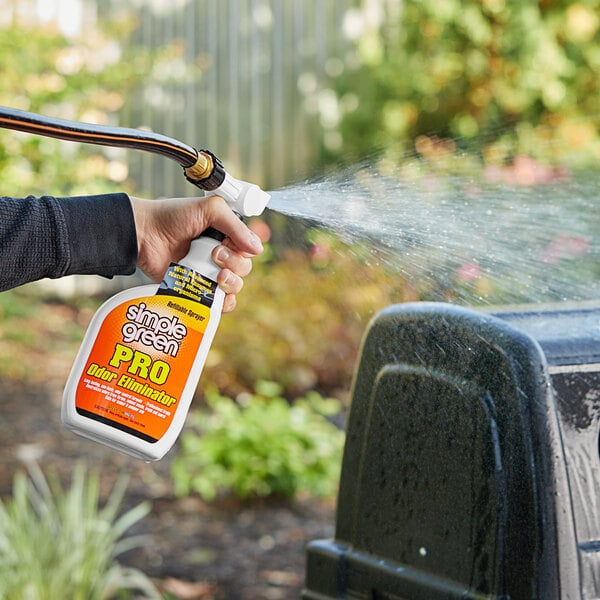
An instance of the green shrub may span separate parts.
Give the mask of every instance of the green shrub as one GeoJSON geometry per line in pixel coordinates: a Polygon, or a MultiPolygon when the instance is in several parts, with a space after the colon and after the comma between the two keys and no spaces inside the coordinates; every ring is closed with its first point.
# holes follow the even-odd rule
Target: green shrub
{"type": "Polygon", "coordinates": [[[125,476],[118,479],[105,505],[99,509],[99,477],[95,474],[87,474],[83,464],[75,467],[70,487],[64,490],[56,475],[46,477],[37,466],[29,467],[29,476],[19,470],[14,476],[13,497],[0,503],[0,597],[4,600],[53,600],[59,598],[74,600],[105,600],[116,597],[127,598],[127,590],[137,590],[143,593],[143,598],[161,598],[150,580],[138,570],[121,567],[114,559],[119,554],[147,543],[145,538],[124,535],[127,530],[149,512],[149,504],[143,503],[118,516],[127,482],[125,476]]]}
{"type": "Polygon", "coordinates": [[[486,162],[494,162],[522,153],[546,161],[596,164],[599,142],[597,116],[600,106],[600,24],[597,1],[537,2],[518,0],[408,0],[388,6],[381,18],[365,15],[355,23],[351,36],[355,41],[355,52],[347,57],[344,70],[330,84],[335,94],[327,106],[337,106],[336,118],[325,119],[328,158],[362,159],[373,149],[386,149],[395,159],[407,152],[412,154],[414,141],[432,134],[457,140],[463,149],[482,149],[486,162]]]}
{"type": "MultiPolygon", "coordinates": [[[[3,66],[3,75],[0,81],[0,104],[51,116],[109,125],[118,124],[118,114],[135,85],[148,70],[150,53],[138,47],[132,48],[124,55],[116,40],[128,39],[135,23],[120,17],[89,26],[83,38],[68,38],[50,25],[23,25],[13,22],[0,26],[0,60],[3,66]]],[[[109,192],[131,188],[124,153],[95,146],[63,141],[1,129],[0,134],[0,172],[4,192],[13,196],[33,194],[73,195],[109,192]]]]}
{"type": "Polygon", "coordinates": [[[191,414],[188,421],[193,428],[183,433],[181,453],[175,458],[172,469],[176,492],[180,495],[196,492],[207,500],[212,500],[220,493],[231,493],[243,499],[253,497],[280,496],[291,498],[302,492],[322,496],[331,496],[335,492],[339,475],[344,434],[324,417],[338,413],[341,407],[337,401],[323,398],[314,391],[290,404],[280,396],[281,388],[276,383],[263,382],[258,384],[256,393],[236,402],[213,391],[207,394],[207,403],[211,411],[198,411],[191,414]]]}

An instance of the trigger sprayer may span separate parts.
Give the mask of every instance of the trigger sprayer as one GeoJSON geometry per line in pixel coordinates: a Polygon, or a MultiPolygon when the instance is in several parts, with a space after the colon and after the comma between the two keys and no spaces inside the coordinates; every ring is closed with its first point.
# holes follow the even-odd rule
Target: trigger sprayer
{"type": "MultiPolygon", "coordinates": [[[[61,414],[64,425],[79,435],[105,444],[125,453],[147,461],[160,459],[172,447],[182,428],[221,316],[224,294],[216,282],[219,269],[211,259],[212,250],[224,237],[220,232],[210,229],[191,242],[189,253],[177,263],[171,264],[160,284],[149,284],[122,291],[105,302],[92,319],[73,365],[64,391],[61,414]]],[[[94,125],[52,118],[0,106],[0,127],[73,141],[143,150],[163,155],[179,162],[188,181],[211,194],[223,197],[231,209],[243,217],[262,214],[270,196],[256,185],[238,180],[226,172],[220,160],[208,150],[198,150],[179,141],[159,134],[133,129],[94,125]]]]}

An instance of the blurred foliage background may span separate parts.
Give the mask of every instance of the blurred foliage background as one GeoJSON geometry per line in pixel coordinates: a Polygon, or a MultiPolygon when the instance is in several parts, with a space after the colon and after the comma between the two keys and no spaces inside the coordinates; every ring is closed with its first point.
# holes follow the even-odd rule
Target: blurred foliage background
{"type": "MultiPolygon", "coordinates": [[[[509,165],[521,154],[545,164],[579,167],[594,166],[599,157],[598,120],[600,55],[598,2],[594,0],[449,0],[441,5],[433,0],[346,0],[281,7],[275,2],[232,0],[222,3],[150,0],[99,3],[81,0],[82,6],[94,7],[94,18],[83,21],[76,32],[65,32],[55,21],[36,18],[37,3],[27,0],[4,1],[0,52],[3,62],[0,102],[23,109],[94,122],[146,127],[211,147],[239,175],[272,189],[367,159],[392,170],[416,157],[424,162],[459,156],[450,168],[461,170],[473,163],[495,167],[509,165]]],[[[171,165],[132,153],[93,149],[1,132],[0,177],[7,188],[28,192],[78,193],[122,187],[153,196],[194,193],[171,165]]]]}
{"type": "MultiPolygon", "coordinates": [[[[148,65],[148,54],[142,50],[134,55],[124,55],[118,40],[130,33],[132,24],[125,20],[105,20],[79,38],[68,37],[52,24],[24,24],[18,21],[5,23],[0,34],[0,54],[3,66],[3,75],[0,82],[0,103],[7,106],[62,118],[104,124],[117,124],[119,111],[124,105],[126,96],[148,65]]],[[[14,196],[33,194],[71,195],[97,193],[132,187],[128,181],[128,169],[122,154],[116,151],[40,137],[2,130],[0,134],[0,178],[4,194],[14,196]]]]}
{"type": "Polygon", "coordinates": [[[355,43],[355,58],[332,83],[340,116],[329,128],[339,136],[325,146],[328,159],[356,161],[364,155],[365,149],[375,148],[396,163],[414,152],[427,155],[428,146],[423,135],[452,139],[455,149],[475,153],[487,164],[503,164],[522,153],[542,161],[582,166],[596,164],[600,151],[598,132],[600,49],[598,31],[600,24],[599,3],[594,0],[482,0],[464,1],[406,0],[397,4],[395,15],[382,9],[372,20],[362,18],[359,11],[352,11],[347,20],[348,33],[355,43]]]}

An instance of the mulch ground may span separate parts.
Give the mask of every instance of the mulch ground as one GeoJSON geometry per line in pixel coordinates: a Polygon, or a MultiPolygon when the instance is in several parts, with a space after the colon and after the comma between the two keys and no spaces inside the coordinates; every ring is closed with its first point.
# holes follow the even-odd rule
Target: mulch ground
{"type": "Polygon", "coordinates": [[[174,496],[169,475],[169,457],[178,451],[176,447],[161,462],[148,464],[127,457],[93,442],[86,441],[65,430],[60,423],[60,399],[67,372],[60,368],[48,371],[54,374],[44,383],[27,384],[10,380],[0,382],[0,436],[3,446],[0,474],[0,496],[10,495],[14,471],[23,466],[23,457],[35,458],[43,468],[55,468],[67,483],[75,463],[82,459],[90,467],[99,470],[108,491],[121,470],[129,471],[131,479],[123,506],[133,506],[148,499],[152,504],[152,512],[136,525],[132,533],[149,535],[151,541],[143,548],[120,557],[119,562],[138,568],[154,579],[175,598],[182,600],[272,600],[298,598],[303,587],[306,545],[311,540],[332,537],[334,529],[334,507],[332,502],[304,499],[292,502],[274,501],[244,504],[231,499],[208,505],[197,497],[179,498],[174,496]]]}

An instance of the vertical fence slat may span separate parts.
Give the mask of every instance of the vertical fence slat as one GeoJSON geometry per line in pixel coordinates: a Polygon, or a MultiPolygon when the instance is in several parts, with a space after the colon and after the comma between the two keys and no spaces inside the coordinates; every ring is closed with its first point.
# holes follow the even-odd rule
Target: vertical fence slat
{"type": "MultiPolygon", "coordinates": [[[[193,70],[193,80],[186,82],[185,105],[186,113],[192,109],[196,103],[197,87],[198,87],[196,78],[199,67],[197,63],[198,56],[196,24],[197,6],[198,2],[190,2],[187,15],[184,20],[185,40],[185,52],[186,62],[193,70]]],[[[186,119],[184,121],[184,129],[189,137],[189,140],[197,140],[199,135],[197,119],[186,119]]]]}
{"type": "MultiPolygon", "coordinates": [[[[219,68],[217,64],[218,56],[218,38],[217,40],[218,9],[222,3],[209,0],[205,3],[207,16],[206,24],[207,46],[207,55],[210,61],[210,67],[207,80],[208,84],[208,90],[214,99],[215,107],[218,103],[218,76],[219,68]]],[[[218,123],[207,101],[206,112],[207,133],[206,144],[208,145],[215,144],[218,136],[218,123]]],[[[206,99],[208,100],[209,94],[207,93],[206,99]]]]}

